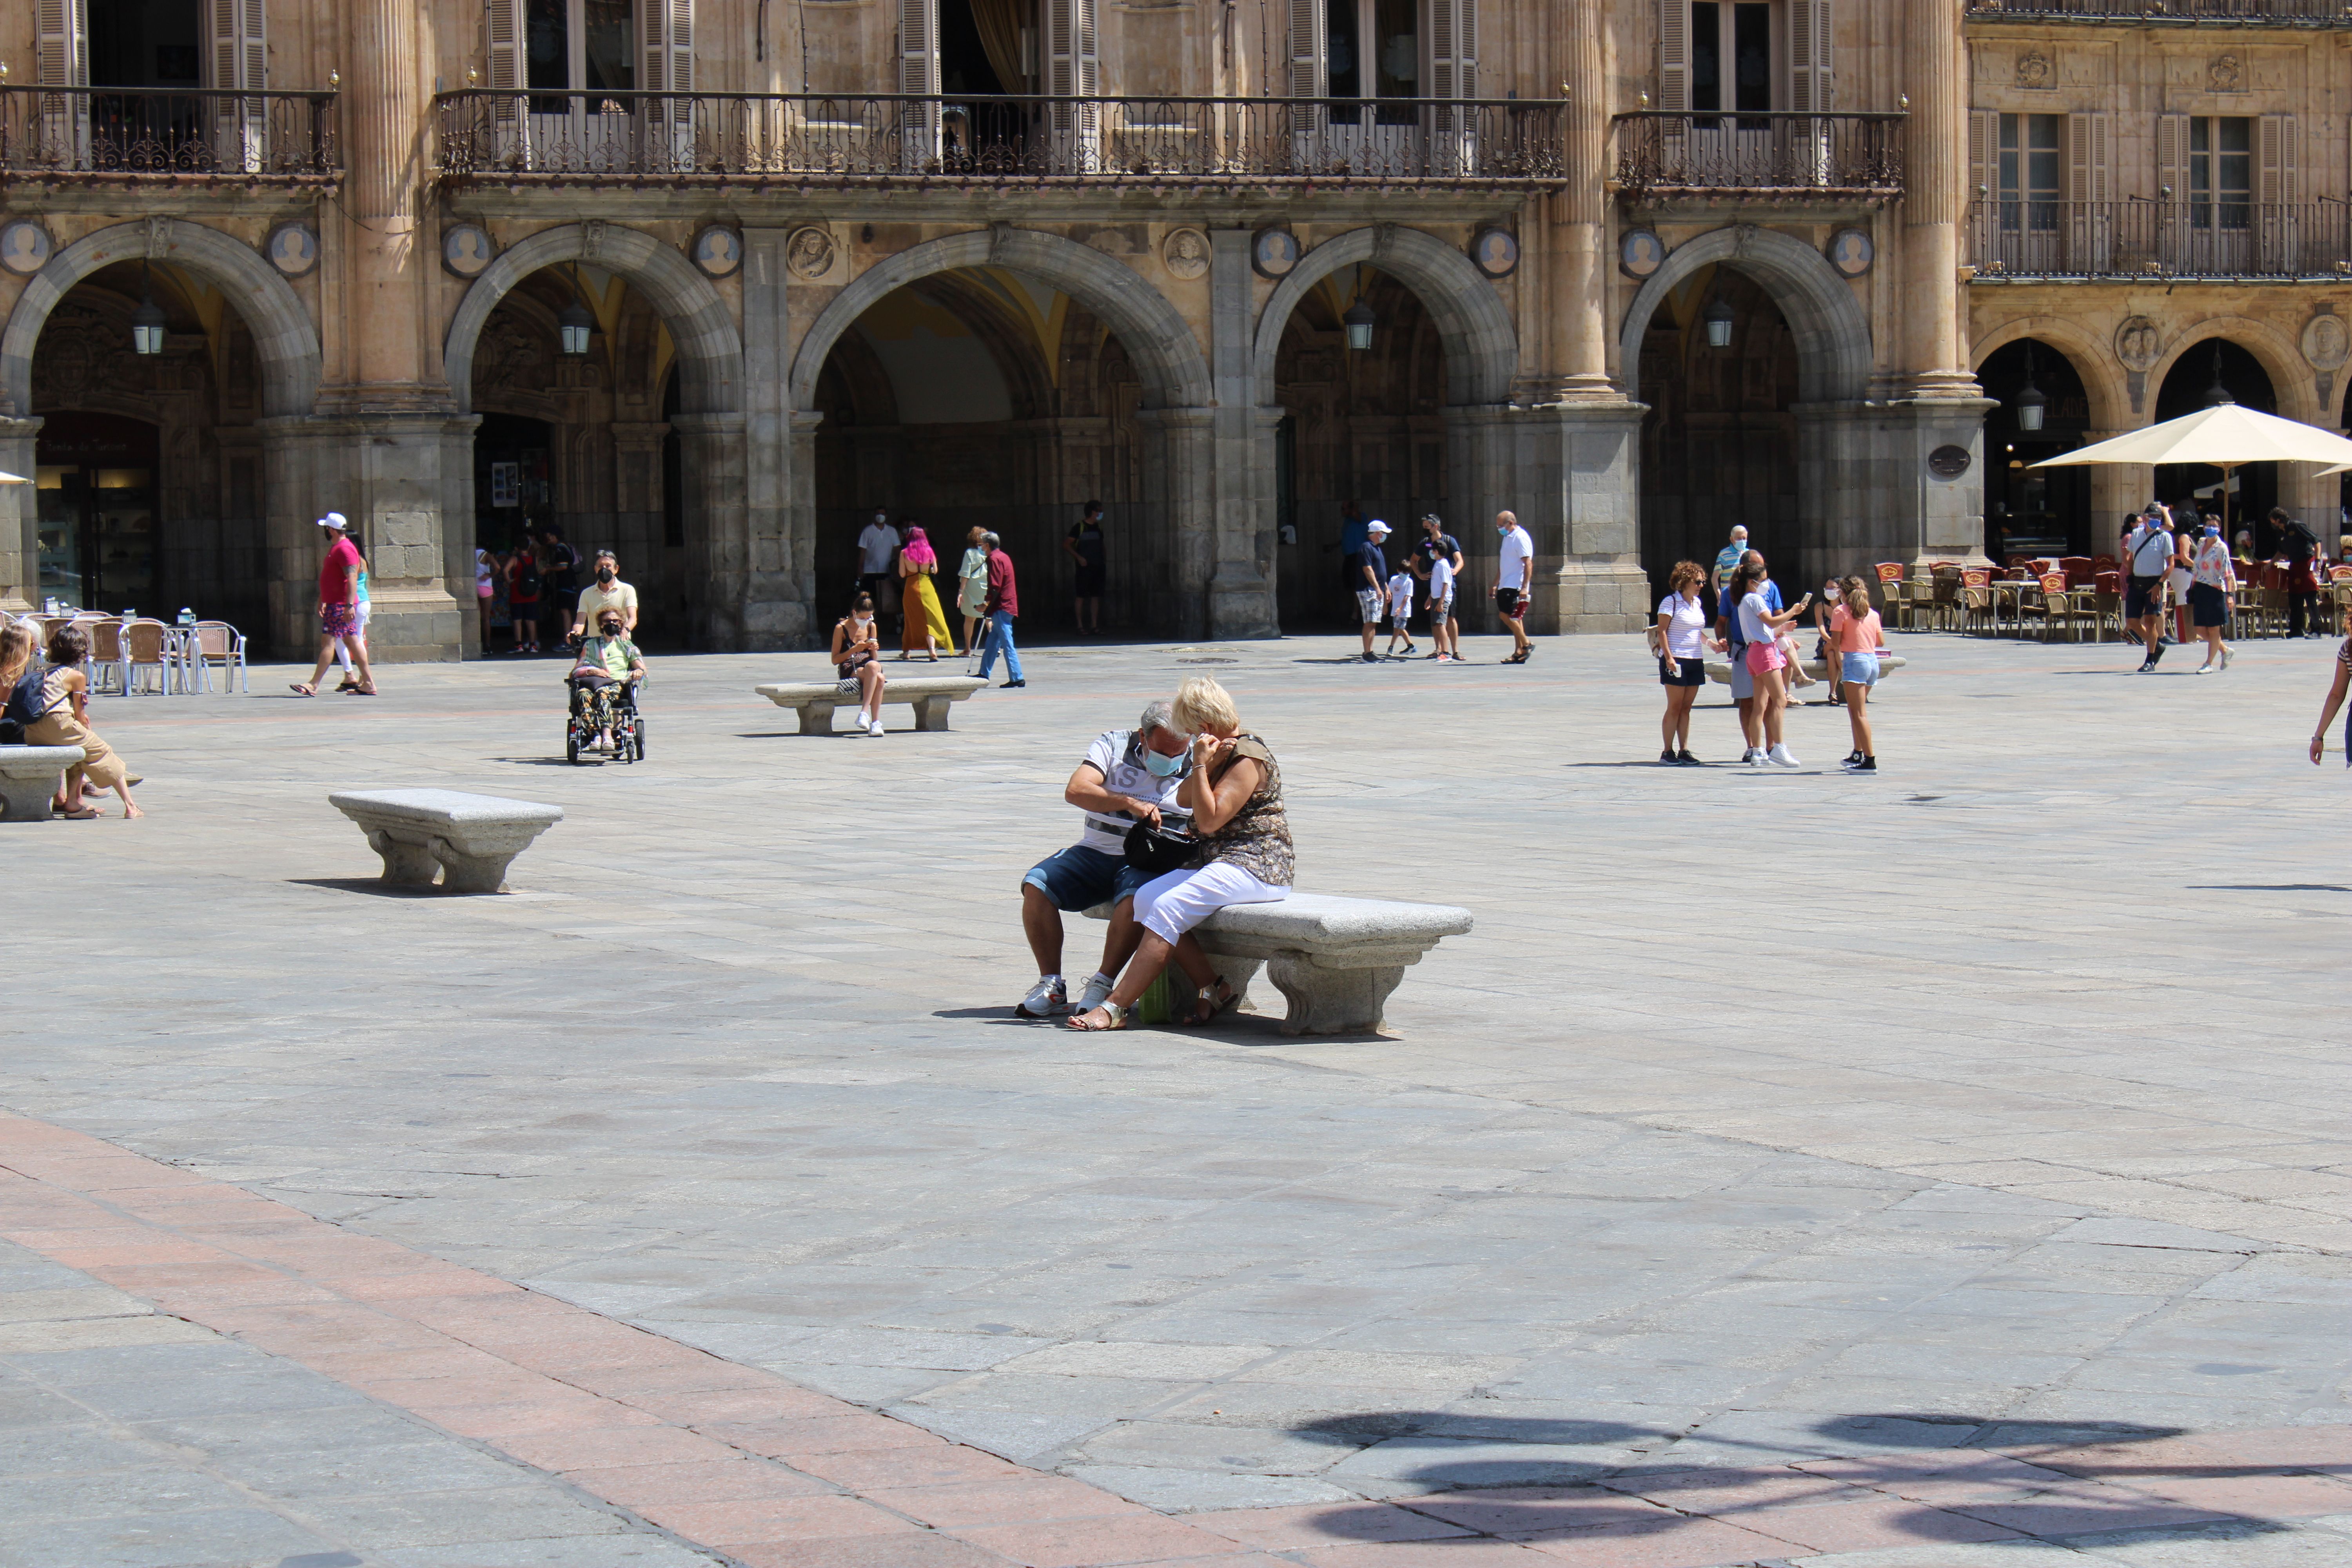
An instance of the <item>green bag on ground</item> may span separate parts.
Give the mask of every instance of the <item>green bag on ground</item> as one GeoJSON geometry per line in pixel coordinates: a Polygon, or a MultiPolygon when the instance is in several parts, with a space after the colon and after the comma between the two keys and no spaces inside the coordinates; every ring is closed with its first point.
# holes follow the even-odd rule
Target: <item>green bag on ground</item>
{"type": "Polygon", "coordinates": [[[1172,964],[1161,972],[1139,996],[1135,1010],[1135,1021],[1148,1025],[1163,1025],[1172,1020],[1186,990],[1177,982],[1178,972],[1172,964]]]}

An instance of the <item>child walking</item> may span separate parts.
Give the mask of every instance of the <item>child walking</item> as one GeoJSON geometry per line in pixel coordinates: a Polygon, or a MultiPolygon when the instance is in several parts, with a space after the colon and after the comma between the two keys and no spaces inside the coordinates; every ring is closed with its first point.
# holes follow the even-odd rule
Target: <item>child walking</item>
{"type": "Polygon", "coordinates": [[[1429,561],[1428,590],[1433,637],[1436,660],[1460,662],[1452,619],[1455,574],[1449,558],[1441,553],[1433,555],[1429,561]]]}
{"type": "Polygon", "coordinates": [[[1416,650],[1410,629],[1415,583],[1413,576],[1401,566],[1388,580],[1386,587],[1391,630],[1387,652],[1390,657],[1399,657],[1397,642],[1400,637],[1403,638],[1402,657],[1412,657],[1416,650]]]}

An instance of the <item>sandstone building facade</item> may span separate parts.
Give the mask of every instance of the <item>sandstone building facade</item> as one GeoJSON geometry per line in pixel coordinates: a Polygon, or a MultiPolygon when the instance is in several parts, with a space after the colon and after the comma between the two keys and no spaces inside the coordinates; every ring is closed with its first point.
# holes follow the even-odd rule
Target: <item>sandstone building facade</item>
{"type": "MultiPolygon", "coordinates": [[[[858,525],[877,506],[954,542],[975,522],[998,530],[1024,566],[1030,619],[1052,621],[1071,566],[1058,542],[1088,498],[1108,506],[1112,616],[1170,637],[1254,637],[1345,618],[1337,543],[1348,502],[1399,525],[1433,510],[1465,541],[1475,603],[1491,582],[1493,511],[1513,508],[1538,542],[1538,628],[1616,631],[1642,624],[1665,569],[1744,521],[1790,578],[1893,561],[2091,543],[2149,486],[2210,484],[2202,474],[2031,477],[2032,458],[2192,407],[2218,375],[2242,400],[2338,428],[2343,417],[2347,17],[2315,0],[1653,0],[1567,6],[1473,0],[40,0],[0,26],[0,467],[40,482],[0,489],[0,605],[44,598],[224,616],[284,650],[307,647],[320,510],[353,517],[373,560],[380,653],[440,658],[477,652],[473,553],[541,518],[620,552],[655,640],[722,649],[807,646],[842,609],[858,525]],[[2030,374],[2051,401],[2042,430],[2021,431],[2012,406],[2030,374]]],[[[2337,480],[2248,479],[2332,521],[2337,480]]]]}

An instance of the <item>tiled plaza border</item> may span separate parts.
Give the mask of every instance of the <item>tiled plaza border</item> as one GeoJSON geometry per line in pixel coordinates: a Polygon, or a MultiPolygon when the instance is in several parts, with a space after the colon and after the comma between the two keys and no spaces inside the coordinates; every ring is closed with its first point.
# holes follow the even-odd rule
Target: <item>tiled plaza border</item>
{"type": "Polygon", "coordinates": [[[1568,1563],[1590,1568],[1706,1568],[1933,1548],[2017,1547],[2153,1529],[2240,1528],[2352,1513],[2352,1426],[2296,1427],[2094,1446],[1930,1449],[1740,1468],[1649,1468],[1588,1484],[1169,1517],[1075,1479],[1036,1471],[503,1281],[37,1120],[0,1113],[0,1236],[196,1323],[289,1359],[458,1436],[542,1469],[675,1535],[753,1568],[1098,1568],[1113,1564],[1187,1564],[1201,1568],[1450,1568],[1568,1563]]]}

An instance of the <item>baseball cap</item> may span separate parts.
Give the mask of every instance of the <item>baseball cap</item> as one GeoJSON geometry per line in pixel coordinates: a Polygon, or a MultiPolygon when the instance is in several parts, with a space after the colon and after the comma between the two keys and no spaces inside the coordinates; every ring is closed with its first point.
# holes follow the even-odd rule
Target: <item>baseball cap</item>
{"type": "Polygon", "coordinates": [[[1375,519],[1369,521],[1366,526],[1368,533],[1374,533],[1383,535],[1389,534],[1391,531],[1389,525],[1382,521],[1375,519]]]}
{"type": "Polygon", "coordinates": [[[331,511],[316,520],[318,526],[348,532],[349,524],[342,513],[331,511]]]}

